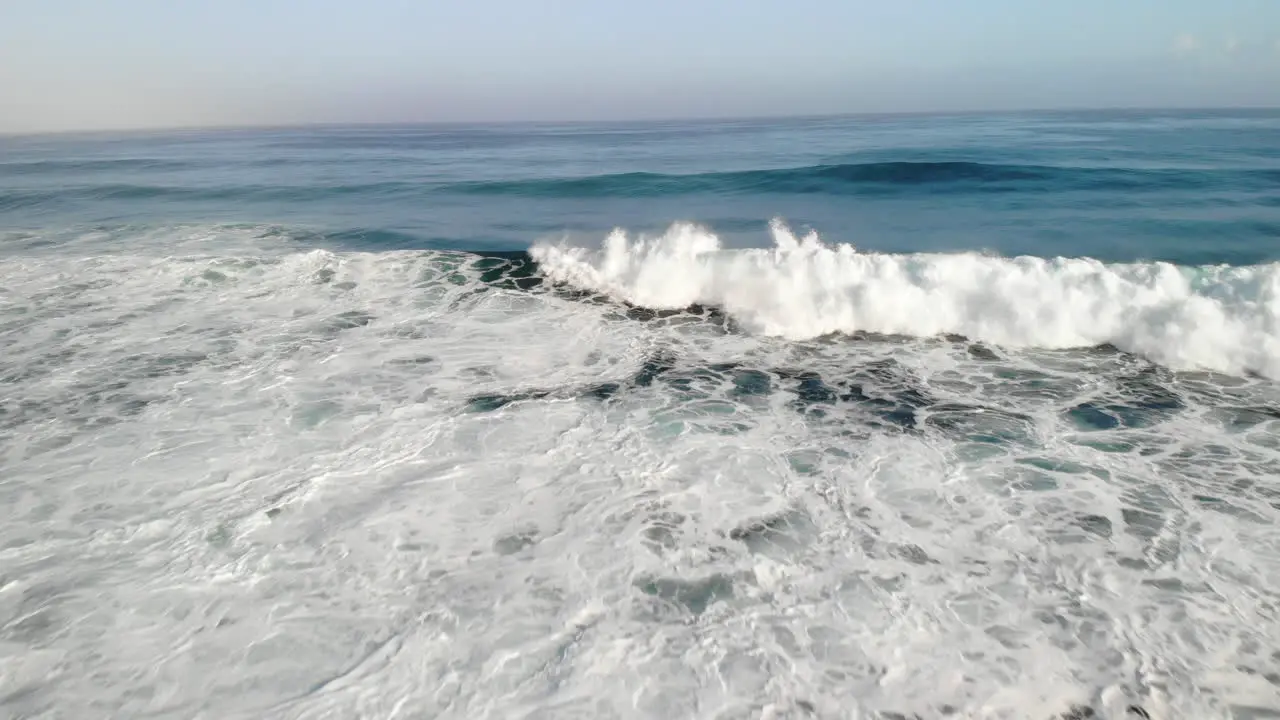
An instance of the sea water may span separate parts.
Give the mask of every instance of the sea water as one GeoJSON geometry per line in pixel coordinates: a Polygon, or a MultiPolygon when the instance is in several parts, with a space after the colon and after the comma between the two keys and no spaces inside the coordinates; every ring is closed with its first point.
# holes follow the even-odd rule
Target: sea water
{"type": "Polygon", "coordinates": [[[1280,718],[1280,112],[1239,111],[863,117],[584,125],[367,126],[0,138],[0,716],[28,718],[1280,718]]]}

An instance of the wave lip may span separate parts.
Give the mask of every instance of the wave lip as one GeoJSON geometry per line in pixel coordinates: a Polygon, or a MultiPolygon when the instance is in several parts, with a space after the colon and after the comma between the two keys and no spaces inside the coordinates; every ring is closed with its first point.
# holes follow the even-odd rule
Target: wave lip
{"type": "Polygon", "coordinates": [[[611,295],[623,301],[660,310],[702,305],[721,307],[748,331],[794,339],[859,332],[916,336],[956,334],[1006,347],[1059,349],[1111,345],[1176,369],[1262,374],[1280,380],[1280,265],[1179,267],[1168,263],[1107,264],[1090,258],[991,257],[973,253],[901,255],[859,252],[849,244],[827,245],[814,232],[800,238],[779,221],[772,222],[773,249],[724,250],[715,234],[692,224],[676,224],[661,236],[631,238],[622,230],[613,231],[599,251],[540,242],[529,251],[549,280],[611,295]]]}
{"type": "Polygon", "coordinates": [[[1225,182],[1235,186],[1274,188],[1280,181],[1274,170],[1229,170],[1145,169],[1098,167],[1064,167],[1044,165],[986,163],[966,161],[892,161],[818,165],[804,167],[687,174],[668,174],[640,172],[580,177],[471,182],[448,185],[446,190],[468,194],[491,195],[516,195],[551,198],[647,197],[704,193],[761,193],[846,195],[908,192],[926,187],[942,192],[1024,192],[1046,190],[1168,190],[1210,188],[1225,182]]]}

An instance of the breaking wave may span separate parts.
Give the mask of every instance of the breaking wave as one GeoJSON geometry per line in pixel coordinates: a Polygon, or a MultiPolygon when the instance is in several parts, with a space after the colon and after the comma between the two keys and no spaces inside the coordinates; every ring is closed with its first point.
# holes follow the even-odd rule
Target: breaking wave
{"type": "Polygon", "coordinates": [[[1111,345],[1176,369],[1197,369],[1280,377],[1280,265],[1186,267],[1163,263],[1108,264],[1089,258],[994,257],[973,253],[904,255],[860,252],[849,244],[825,244],[814,232],[799,238],[781,222],[773,222],[773,249],[726,250],[713,233],[692,224],[677,224],[660,236],[631,238],[622,229],[612,233],[598,250],[548,243],[537,244],[530,251],[548,280],[610,295],[617,300],[657,309],[699,305],[719,307],[747,331],[798,339],[837,333],[865,332],[915,336],[954,334],[1009,347],[1071,348],[1111,345]]]}

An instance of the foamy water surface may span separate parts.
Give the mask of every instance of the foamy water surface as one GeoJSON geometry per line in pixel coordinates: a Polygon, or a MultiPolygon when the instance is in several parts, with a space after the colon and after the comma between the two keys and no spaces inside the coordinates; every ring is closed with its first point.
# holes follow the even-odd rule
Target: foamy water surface
{"type": "Polygon", "coordinates": [[[1275,382],[1239,369],[1274,370],[1275,268],[1193,271],[947,256],[863,257],[850,249],[801,243],[755,254],[715,254],[713,237],[682,226],[644,247],[611,241],[602,255],[539,245],[540,274],[569,284],[525,280],[529,259],[434,252],[306,252],[247,230],[172,229],[173,255],[134,252],[155,239],[137,238],[120,253],[28,253],[0,261],[4,383],[0,583],[0,699],[18,717],[1052,717],[1078,705],[1115,718],[1137,705],[1152,717],[1239,717],[1280,705],[1277,605],[1280,582],[1280,415],[1275,382]],[[1183,312],[1213,313],[1259,336],[1252,348],[1195,345],[1233,335],[1186,320],[1191,346],[1166,327],[1163,345],[1125,345],[1124,337],[1160,338],[1160,328],[1137,327],[1162,302],[1183,312]],[[986,327],[960,309],[979,292],[1001,292],[1000,272],[1013,284],[1040,277],[1045,300],[986,327]],[[1114,312],[1093,326],[1069,324],[1084,311],[1066,306],[1037,328],[1024,320],[1061,297],[1091,291],[1114,312]],[[1210,371],[1155,363],[1160,356],[1219,363],[1210,371]],[[854,302],[868,288],[901,298],[878,306],[854,302]],[[257,252],[210,253],[214,247],[256,247],[257,252]]]}

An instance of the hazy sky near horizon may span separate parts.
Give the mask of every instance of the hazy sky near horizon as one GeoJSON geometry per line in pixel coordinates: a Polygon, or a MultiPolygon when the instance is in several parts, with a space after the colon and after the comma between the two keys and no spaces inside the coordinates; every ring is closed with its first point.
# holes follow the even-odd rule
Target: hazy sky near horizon
{"type": "Polygon", "coordinates": [[[1051,0],[909,0],[450,0],[0,0],[0,132],[242,124],[498,120],[559,120],[1086,107],[1280,106],[1280,0],[1051,0]]]}

